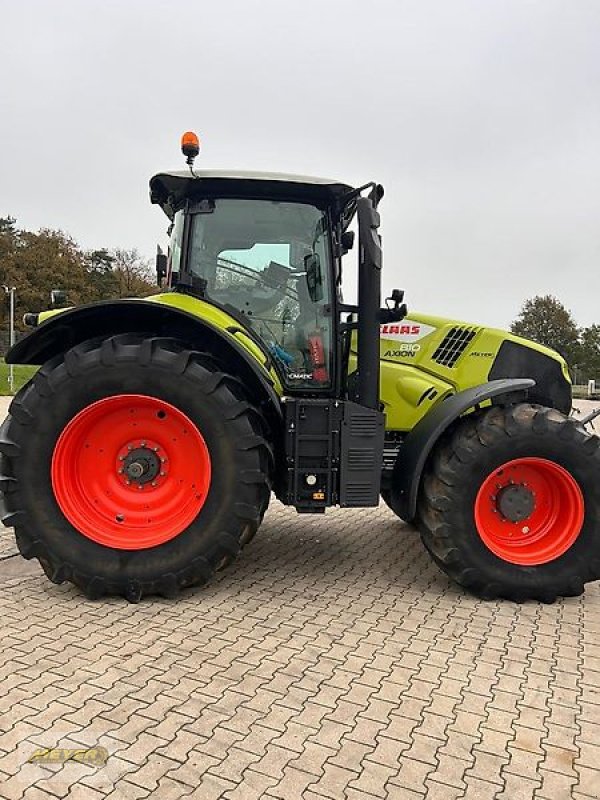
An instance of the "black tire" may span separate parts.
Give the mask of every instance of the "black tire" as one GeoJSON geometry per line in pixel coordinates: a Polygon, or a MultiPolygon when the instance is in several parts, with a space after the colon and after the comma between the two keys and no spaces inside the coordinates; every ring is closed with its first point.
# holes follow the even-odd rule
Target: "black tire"
{"type": "Polygon", "coordinates": [[[391,503],[391,493],[389,489],[381,489],[380,494],[381,498],[389,509],[393,511],[391,503]]]}
{"type": "Polygon", "coordinates": [[[600,578],[600,440],[570,418],[553,409],[529,404],[521,404],[511,407],[494,407],[465,417],[434,451],[421,486],[418,511],[418,524],[424,544],[437,564],[456,582],[485,599],[501,597],[520,602],[529,599],[552,602],[559,596],[577,596],[583,592],[585,583],[600,578]],[[566,552],[549,562],[533,566],[522,566],[500,558],[487,547],[477,530],[474,515],[475,499],[482,482],[497,468],[510,460],[530,457],[543,458],[557,463],[569,472],[581,489],[586,507],[581,532],[566,552]]]}
{"type": "Polygon", "coordinates": [[[381,498],[389,509],[400,519],[403,521],[405,521],[394,507],[392,501],[391,490],[387,489],[381,489],[380,494],[381,498]]]}
{"type": "Polygon", "coordinates": [[[38,558],[47,576],[55,583],[71,581],[93,600],[103,595],[123,595],[132,603],[147,595],[175,596],[181,588],[205,583],[216,571],[231,562],[256,531],[269,504],[272,457],[263,418],[247,400],[243,387],[235,378],[217,369],[210,357],[188,349],[174,340],[125,334],[102,341],[86,341],[45,365],[12,401],[8,417],[0,430],[2,522],[14,527],[19,550],[25,559],[38,558]],[[193,522],[174,538],[153,548],[121,550],[98,544],[77,531],[63,515],[54,495],[50,473],[52,454],[61,431],[78,412],[99,399],[122,394],[149,394],[178,408],[198,426],[207,445],[213,467],[211,482],[205,502],[193,522]]]}

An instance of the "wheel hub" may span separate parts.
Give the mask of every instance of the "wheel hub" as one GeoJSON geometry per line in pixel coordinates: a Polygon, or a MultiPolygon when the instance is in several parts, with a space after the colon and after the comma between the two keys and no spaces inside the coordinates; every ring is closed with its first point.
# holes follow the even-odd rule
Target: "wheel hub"
{"type": "Polygon", "coordinates": [[[501,488],[496,495],[496,505],[498,510],[506,520],[514,523],[522,521],[530,517],[535,508],[535,496],[531,489],[523,484],[511,484],[501,488]]]}
{"type": "Polygon", "coordinates": [[[129,452],[123,462],[123,474],[130,480],[143,485],[152,481],[159,475],[161,466],[160,458],[154,450],[147,447],[139,447],[129,452]]]}
{"type": "Polygon", "coordinates": [[[145,439],[128,440],[120,446],[116,463],[116,469],[120,483],[130,489],[136,489],[153,488],[163,485],[168,478],[171,460],[164,445],[155,440],[145,439]]]}

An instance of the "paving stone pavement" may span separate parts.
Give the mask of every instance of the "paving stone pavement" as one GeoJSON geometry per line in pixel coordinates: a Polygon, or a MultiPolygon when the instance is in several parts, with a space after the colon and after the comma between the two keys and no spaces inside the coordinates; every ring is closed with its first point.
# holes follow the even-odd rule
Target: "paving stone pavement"
{"type": "Polygon", "coordinates": [[[16,557],[11,533],[0,534],[0,797],[6,800],[52,798],[131,800],[150,798],[349,800],[454,800],[587,800],[600,797],[600,583],[590,584],[584,596],[550,605],[478,601],[450,583],[430,561],[413,529],[400,522],[385,508],[302,516],[274,502],[260,531],[239,560],[205,588],[189,591],[176,601],[158,599],[131,606],[119,598],[90,603],[72,587],[51,585],[36,564],[16,557]],[[26,763],[37,747],[84,748],[98,745],[110,753],[105,767],[96,767],[71,761],[62,766],[26,763]]]}

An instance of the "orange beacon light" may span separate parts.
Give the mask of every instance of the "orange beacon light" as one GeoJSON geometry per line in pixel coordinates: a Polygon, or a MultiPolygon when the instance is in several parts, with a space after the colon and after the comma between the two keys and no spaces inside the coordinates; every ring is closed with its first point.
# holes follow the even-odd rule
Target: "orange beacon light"
{"type": "Polygon", "coordinates": [[[184,156],[186,156],[186,161],[189,166],[192,167],[194,159],[197,157],[200,151],[200,142],[197,134],[191,131],[183,133],[181,140],[181,149],[184,156]]]}

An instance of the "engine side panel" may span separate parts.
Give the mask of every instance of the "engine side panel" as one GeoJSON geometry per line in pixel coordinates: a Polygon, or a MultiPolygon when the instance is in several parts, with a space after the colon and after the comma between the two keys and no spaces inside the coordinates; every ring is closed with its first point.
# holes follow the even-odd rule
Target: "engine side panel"
{"type": "MultiPolygon", "coordinates": [[[[402,322],[380,325],[381,386],[380,395],[385,408],[387,431],[409,431],[431,410],[449,396],[499,378],[533,378],[537,382],[530,399],[568,413],[571,406],[571,384],[566,364],[559,354],[543,346],[500,330],[412,312],[402,322]]],[[[356,370],[356,339],[354,335],[351,345],[349,374],[356,370]]]]}

